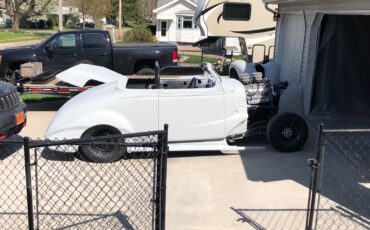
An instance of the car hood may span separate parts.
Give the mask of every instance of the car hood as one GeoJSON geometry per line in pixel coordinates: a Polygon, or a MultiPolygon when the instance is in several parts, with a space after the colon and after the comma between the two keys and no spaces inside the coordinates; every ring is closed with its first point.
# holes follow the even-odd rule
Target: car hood
{"type": "Polygon", "coordinates": [[[56,75],[57,78],[62,81],[79,87],[84,87],[88,81],[92,80],[97,81],[103,83],[107,83],[117,81],[121,79],[127,79],[127,77],[111,70],[104,67],[94,65],[86,64],[79,64],[68,69],[56,75]]]}
{"type": "Polygon", "coordinates": [[[0,82],[0,97],[11,94],[11,93],[15,93],[16,92],[16,88],[12,85],[8,83],[4,82],[0,82]]]}
{"type": "Polygon", "coordinates": [[[20,46],[16,47],[10,48],[0,50],[0,54],[4,54],[16,52],[25,52],[32,51],[34,50],[34,46],[20,46]]]}

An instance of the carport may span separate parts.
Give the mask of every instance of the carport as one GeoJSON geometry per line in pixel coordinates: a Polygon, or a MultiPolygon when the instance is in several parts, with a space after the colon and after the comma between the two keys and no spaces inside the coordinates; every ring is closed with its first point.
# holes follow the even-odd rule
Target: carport
{"type": "Polygon", "coordinates": [[[311,115],[324,118],[343,119],[370,119],[370,90],[367,89],[370,84],[370,70],[369,66],[370,54],[370,46],[368,42],[370,39],[370,31],[366,28],[370,28],[370,16],[364,15],[325,15],[321,23],[321,29],[318,47],[318,51],[316,69],[314,77],[314,85],[311,115]]]}
{"type": "Polygon", "coordinates": [[[277,43],[275,51],[275,61],[280,65],[280,81],[289,81],[289,87],[281,99],[279,112],[296,112],[314,121],[323,121],[327,124],[342,128],[356,126],[356,128],[364,128],[364,124],[370,124],[370,92],[367,88],[370,82],[370,70],[368,62],[370,55],[369,43],[370,33],[367,29],[370,25],[370,2],[361,0],[350,1],[340,0],[325,0],[321,1],[311,0],[307,1],[297,0],[267,0],[263,2],[278,4],[279,8],[279,17],[277,29],[277,43]]]}

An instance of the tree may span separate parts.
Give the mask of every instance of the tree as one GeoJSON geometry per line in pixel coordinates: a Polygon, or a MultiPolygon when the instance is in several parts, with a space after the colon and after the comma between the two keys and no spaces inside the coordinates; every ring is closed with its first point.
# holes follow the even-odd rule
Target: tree
{"type": "Polygon", "coordinates": [[[91,5],[95,7],[93,7],[91,7],[88,11],[88,15],[90,16],[96,21],[103,18],[107,17],[111,12],[112,11],[112,7],[111,0],[91,0],[91,5]],[[95,6],[100,6],[98,7],[95,6]]]}
{"type": "MultiPolygon", "coordinates": [[[[142,5],[138,0],[122,0],[123,7],[122,8],[122,19],[124,23],[125,24],[129,22],[141,22],[143,19],[140,11],[139,8],[144,7],[144,8],[149,6],[145,5],[142,5]]],[[[118,0],[111,0],[112,8],[111,17],[113,18],[117,18],[118,14],[118,0]]]]}
{"type": "Polygon", "coordinates": [[[95,21],[102,18],[107,16],[111,13],[112,9],[111,0],[68,0],[67,2],[72,6],[78,8],[79,11],[82,15],[83,25],[83,29],[85,29],[85,26],[86,16],[91,16],[95,21]]]}
{"type": "Polygon", "coordinates": [[[48,8],[49,4],[54,0],[5,0],[6,7],[7,13],[11,18],[12,20],[12,31],[15,32],[19,30],[19,28],[20,20],[24,17],[28,18],[31,17],[39,16],[43,15],[48,8]]]}
{"type": "Polygon", "coordinates": [[[88,11],[88,9],[92,6],[96,7],[96,6],[92,4],[90,6],[90,1],[88,0],[68,0],[67,2],[72,6],[78,8],[79,12],[82,14],[83,24],[83,29],[85,29],[85,23],[86,15],[88,11]]]}
{"type": "Polygon", "coordinates": [[[124,23],[133,22],[138,22],[142,21],[142,19],[139,10],[139,5],[137,0],[124,0],[123,3],[122,15],[124,23]]]}

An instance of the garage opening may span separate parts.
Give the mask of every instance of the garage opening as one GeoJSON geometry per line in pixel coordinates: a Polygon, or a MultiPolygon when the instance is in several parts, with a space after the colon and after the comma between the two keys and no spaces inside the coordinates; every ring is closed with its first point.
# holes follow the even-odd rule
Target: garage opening
{"type": "Polygon", "coordinates": [[[370,120],[370,29],[370,16],[358,15],[325,15],[322,22],[319,40],[318,52],[314,82],[314,88],[311,115],[315,117],[345,120],[370,120]]]}

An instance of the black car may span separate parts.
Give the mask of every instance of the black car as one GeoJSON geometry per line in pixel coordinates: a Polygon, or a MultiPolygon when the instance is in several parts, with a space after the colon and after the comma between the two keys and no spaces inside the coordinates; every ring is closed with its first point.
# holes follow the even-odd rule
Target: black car
{"type": "Polygon", "coordinates": [[[21,65],[25,63],[32,62],[42,63],[42,72],[56,73],[67,69],[80,63],[99,65],[115,71],[124,75],[138,74],[142,75],[147,74],[154,74],[154,64],[157,60],[161,68],[169,66],[177,65],[178,57],[177,45],[168,43],[153,43],[131,44],[114,45],[108,32],[103,30],[79,30],[77,31],[68,31],[56,33],[49,38],[37,45],[11,48],[0,50],[0,80],[4,80],[10,82],[15,82],[21,74],[21,65]]]}
{"type": "MultiPolygon", "coordinates": [[[[95,28],[95,23],[91,22],[85,22],[85,27],[88,28],[95,28]]],[[[82,30],[83,26],[83,22],[77,24],[77,28],[81,28],[82,30]]]]}
{"type": "Polygon", "coordinates": [[[0,140],[6,139],[8,137],[19,133],[26,124],[26,104],[23,102],[14,86],[8,83],[4,82],[0,82],[0,140]]]}

